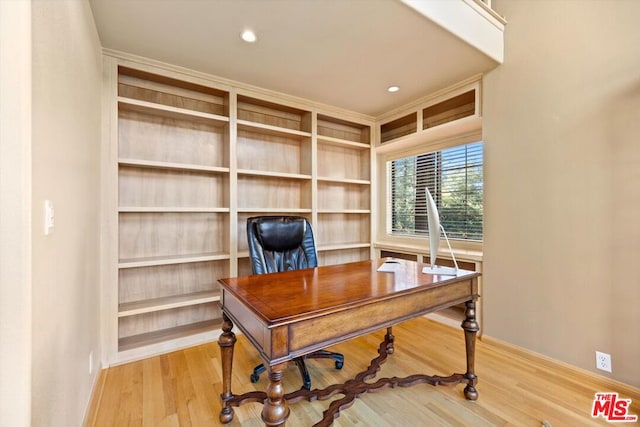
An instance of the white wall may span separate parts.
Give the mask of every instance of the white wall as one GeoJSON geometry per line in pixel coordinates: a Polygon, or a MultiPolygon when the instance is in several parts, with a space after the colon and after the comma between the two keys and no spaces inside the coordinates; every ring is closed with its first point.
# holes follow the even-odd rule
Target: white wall
{"type": "Polygon", "coordinates": [[[89,5],[86,0],[34,0],[32,4],[32,46],[33,70],[32,141],[33,188],[32,193],[33,307],[32,426],[81,426],[94,381],[99,371],[100,350],[100,178],[101,98],[101,48],[89,5]],[[52,235],[43,235],[43,203],[45,199],[53,201],[55,212],[55,227],[52,235]],[[93,373],[89,375],[89,356],[93,351],[95,363],[93,373]]]}
{"type": "Polygon", "coordinates": [[[484,333],[595,372],[595,350],[612,354],[613,378],[640,387],[640,277],[636,268],[640,259],[640,59],[638,52],[640,4],[637,0],[551,1],[526,1],[494,0],[493,7],[507,18],[504,63],[484,78],[485,197],[484,287],[484,333]]]}
{"type": "Polygon", "coordinates": [[[31,400],[31,243],[30,239],[31,183],[31,3],[24,1],[0,1],[0,254],[0,426],[25,427],[30,426],[31,400]]]}

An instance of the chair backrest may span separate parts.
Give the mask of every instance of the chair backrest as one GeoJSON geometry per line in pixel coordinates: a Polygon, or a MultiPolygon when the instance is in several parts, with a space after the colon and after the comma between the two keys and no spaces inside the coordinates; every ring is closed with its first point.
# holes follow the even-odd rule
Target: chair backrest
{"type": "Polygon", "coordinates": [[[247,223],[247,233],[249,252],[253,274],[261,274],[317,267],[317,257],[312,228],[306,218],[297,216],[260,216],[248,218],[247,223]]]}

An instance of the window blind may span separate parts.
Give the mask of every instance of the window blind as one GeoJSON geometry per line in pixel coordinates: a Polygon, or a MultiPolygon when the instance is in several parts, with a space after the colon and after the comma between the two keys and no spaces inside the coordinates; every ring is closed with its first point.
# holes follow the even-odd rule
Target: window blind
{"type": "Polygon", "coordinates": [[[391,230],[393,234],[428,235],[425,187],[429,188],[434,198],[439,211],[441,223],[450,238],[469,240],[483,240],[483,142],[476,142],[433,152],[392,160],[391,165],[391,183],[392,223],[391,230]]]}

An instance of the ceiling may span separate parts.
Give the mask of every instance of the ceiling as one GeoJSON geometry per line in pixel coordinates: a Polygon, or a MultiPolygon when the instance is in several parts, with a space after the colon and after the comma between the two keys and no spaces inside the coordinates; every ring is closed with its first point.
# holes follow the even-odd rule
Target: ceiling
{"type": "Polygon", "coordinates": [[[376,116],[477,74],[494,68],[498,63],[398,0],[89,0],[103,47],[141,56],[263,88],[370,115],[376,116]],[[254,29],[258,37],[257,43],[249,44],[240,40],[239,33],[246,28],[254,29]],[[389,85],[400,85],[400,91],[393,93],[386,92],[389,85]]]}

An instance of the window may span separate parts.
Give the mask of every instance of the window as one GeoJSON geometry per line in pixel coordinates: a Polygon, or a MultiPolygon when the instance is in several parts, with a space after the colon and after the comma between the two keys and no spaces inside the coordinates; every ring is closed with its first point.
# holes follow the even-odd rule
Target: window
{"type": "Polygon", "coordinates": [[[434,198],[439,210],[441,222],[449,238],[468,240],[483,240],[483,142],[476,142],[437,151],[394,160],[390,162],[391,180],[391,195],[392,207],[391,232],[395,235],[427,235],[428,231],[424,187],[428,186],[434,198]]]}

